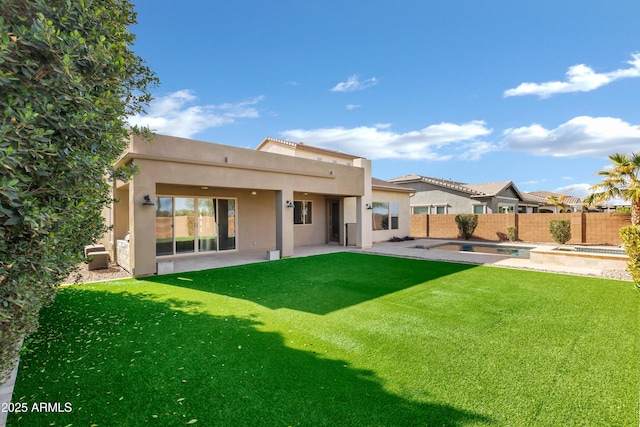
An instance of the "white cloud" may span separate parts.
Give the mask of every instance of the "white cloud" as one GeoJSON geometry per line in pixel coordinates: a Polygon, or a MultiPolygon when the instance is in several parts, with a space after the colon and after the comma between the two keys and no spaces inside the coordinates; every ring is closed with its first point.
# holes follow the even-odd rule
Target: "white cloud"
{"type": "Polygon", "coordinates": [[[348,78],[346,82],[340,82],[330,90],[336,92],[349,92],[361,90],[374,86],[378,84],[378,80],[374,77],[361,81],[359,75],[353,75],[348,78]]]}
{"type": "Polygon", "coordinates": [[[482,141],[475,141],[464,145],[461,150],[465,151],[459,157],[463,160],[467,160],[476,161],[480,159],[484,154],[498,150],[498,147],[494,144],[488,142],[482,141]]]}
{"type": "Polygon", "coordinates": [[[530,180],[521,182],[518,184],[519,186],[532,185],[536,185],[540,183],[548,181],[545,179],[539,179],[537,180],[530,180]]]}
{"type": "MultiPolygon", "coordinates": [[[[584,198],[591,194],[590,188],[593,184],[582,183],[566,186],[560,187],[553,190],[553,192],[581,198],[585,199],[584,198]]],[[[607,205],[611,206],[624,205],[629,205],[631,202],[618,198],[614,198],[607,201],[597,203],[596,205],[607,205]]]]}
{"type": "Polygon", "coordinates": [[[474,121],[462,124],[444,123],[432,125],[419,130],[402,133],[393,132],[389,124],[380,124],[370,127],[365,126],[353,128],[345,128],[341,127],[304,130],[300,129],[288,130],[280,133],[284,138],[295,141],[302,141],[309,144],[363,156],[370,159],[448,160],[454,156],[439,152],[441,148],[457,144],[462,144],[469,147],[466,154],[467,158],[477,159],[482,153],[489,151],[490,146],[475,141],[476,138],[490,134],[492,130],[488,129],[483,121],[474,121]]]}
{"type": "Polygon", "coordinates": [[[607,73],[597,73],[589,66],[582,64],[571,66],[566,73],[567,78],[566,81],[552,81],[541,83],[534,83],[528,82],[522,83],[515,88],[509,89],[504,92],[504,97],[528,95],[536,95],[543,99],[559,93],[584,92],[591,91],[608,84],[618,79],[640,77],[640,53],[632,54],[632,60],[626,62],[632,67],[615,70],[607,73]]]}
{"type": "Polygon", "coordinates": [[[573,184],[566,186],[555,188],[552,192],[560,194],[565,194],[571,196],[582,198],[587,197],[590,193],[589,189],[592,184],[580,183],[578,184],[573,184]]]}
{"type": "Polygon", "coordinates": [[[355,104],[348,104],[346,107],[347,110],[353,110],[361,107],[361,105],[355,104]]]}
{"type": "Polygon", "coordinates": [[[129,118],[130,125],[148,126],[152,131],[163,134],[189,138],[206,129],[229,124],[240,118],[255,118],[260,117],[259,112],[254,106],[264,99],[264,97],[258,97],[235,103],[226,103],[218,105],[192,105],[198,98],[189,90],[181,90],[162,97],[157,98],[151,101],[146,115],[137,115],[129,118]]]}
{"type": "Polygon", "coordinates": [[[505,148],[517,151],[523,151],[542,156],[563,157],[605,157],[614,152],[626,153],[636,151],[640,145],[640,126],[630,124],[618,118],[580,116],[572,119],[554,129],[549,130],[537,124],[518,128],[511,128],[504,131],[504,139],[502,143],[505,148]]]}

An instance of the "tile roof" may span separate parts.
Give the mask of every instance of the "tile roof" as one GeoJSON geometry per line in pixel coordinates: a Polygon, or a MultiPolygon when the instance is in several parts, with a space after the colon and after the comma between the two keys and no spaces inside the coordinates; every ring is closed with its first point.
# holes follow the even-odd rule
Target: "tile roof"
{"type": "Polygon", "coordinates": [[[439,186],[448,188],[462,192],[473,194],[477,194],[477,191],[471,189],[466,186],[466,184],[449,180],[442,179],[413,174],[409,174],[404,176],[388,180],[386,181],[394,183],[403,182],[423,182],[439,186]]]}
{"type": "Polygon", "coordinates": [[[513,186],[514,190],[521,196],[521,194],[512,181],[506,181],[477,184],[467,184],[450,180],[436,178],[413,174],[409,174],[404,176],[387,180],[390,182],[398,183],[399,182],[414,182],[416,181],[423,182],[435,185],[470,194],[473,196],[495,196],[508,187],[513,186]]]}
{"type": "Polygon", "coordinates": [[[541,203],[547,204],[547,198],[550,196],[560,197],[561,196],[565,196],[564,203],[570,205],[582,205],[582,199],[578,197],[565,195],[557,193],[546,191],[537,191],[533,192],[524,193],[527,199],[541,203]]]}
{"type": "Polygon", "coordinates": [[[407,187],[401,186],[379,179],[372,177],[372,187],[377,189],[381,189],[393,191],[404,192],[415,192],[415,190],[407,187]]]}

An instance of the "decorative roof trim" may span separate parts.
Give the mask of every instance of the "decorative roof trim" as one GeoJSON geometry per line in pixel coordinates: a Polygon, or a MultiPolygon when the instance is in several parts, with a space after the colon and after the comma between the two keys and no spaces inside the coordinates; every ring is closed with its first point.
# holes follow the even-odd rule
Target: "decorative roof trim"
{"type": "Polygon", "coordinates": [[[300,147],[302,149],[319,153],[324,153],[348,159],[355,160],[353,159],[363,158],[362,156],[358,156],[346,153],[340,151],[334,150],[308,145],[302,142],[294,142],[271,137],[267,137],[259,144],[256,150],[261,150],[267,143],[271,142],[291,147],[296,148],[300,147]]]}

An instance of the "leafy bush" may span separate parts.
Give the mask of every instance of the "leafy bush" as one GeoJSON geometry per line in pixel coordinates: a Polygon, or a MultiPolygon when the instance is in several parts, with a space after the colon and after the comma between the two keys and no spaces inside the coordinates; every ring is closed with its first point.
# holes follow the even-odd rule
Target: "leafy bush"
{"type": "Polygon", "coordinates": [[[620,231],[620,235],[626,252],[629,257],[628,266],[628,271],[639,290],[640,288],[640,226],[635,226],[622,227],[620,231]]]}
{"type": "Polygon", "coordinates": [[[513,242],[517,240],[517,228],[514,226],[508,226],[506,230],[506,235],[509,241],[513,242]]]}
{"type": "Polygon", "coordinates": [[[36,328],[39,309],[53,300],[55,289],[81,259],[83,247],[101,238],[105,230],[101,210],[110,203],[110,187],[104,178],[117,176],[111,166],[127,146],[129,138],[125,117],[141,112],[150,99],[147,87],[156,84],[155,76],[130,49],[135,37],[127,29],[135,23],[135,13],[130,0],[95,0],[88,2],[53,0],[0,0],[0,162],[2,166],[0,174],[0,377],[11,367],[16,356],[20,340],[36,328]]]}
{"type": "Polygon", "coordinates": [[[471,237],[477,226],[478,220],[478,216],[475,214],[459,214],[455,216],[455,220],[461,239],[467,240],[471,237]]]}
{"type": "Polygon", "coordinates": [[[571,239],[571,221],[568,219],[552,219],[549,223],[549,230],[554,241],[559,244],[564,244],[571,239]]]}

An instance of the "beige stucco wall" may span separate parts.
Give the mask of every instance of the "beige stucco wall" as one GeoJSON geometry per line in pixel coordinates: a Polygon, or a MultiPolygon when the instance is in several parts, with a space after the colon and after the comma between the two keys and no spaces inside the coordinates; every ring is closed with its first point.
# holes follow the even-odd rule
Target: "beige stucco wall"
{"type": "MultiPolygon", "coordinates": [[[[293,200],[304,201],[312,201],[312,224],[293,224],[294,238],[294,246],[305,246],[323,244],[327,242],[327,229],[326,200],[324,195],[312,194],[303,195],[305,194],[296,193],[293,200]]],[[[290,215],[293,215],[293,208],[289,208],[290,215]]]]}
{"type": "Polygon", "coordinates": [[[354,161],[353,156],[329,150],[318,149],[298,142],[297,145],[288,145],[276,142],[277,141],[268,141],[259,147],[261,151],[281,154],[319,161],[353,166],[354,161]]]}
{"type": "Polygon", "coordinates": [[[410,219],[411,215],[410,206],[410,201],[408,193],[389,191],[374,189],[372,192],[372,202],[379,202],[398,203],[399,207],[399,229],[381,230],[372,230],[372,234],[373,242],[378,242],[387,241],[393,237],[404,237],[410,235],[410,219]]]}
{"type": "Polygon", "coordinates": [[[129,148],[135,163],[141,166],[143,161],[157,161],[153,164],[146,163],[144,174],[156,182],[168,182],[177,184],[198,186],[207,185],[219,187],[280,190],[290,188],[294,191],[334,194],[364,195],[363,182],[364,172],[363,168],[330,163],[204,142],[159,135],[151,143],[135,138],[129,148]],[[181,158],[185,163],[177,162],[181,158]]]}
{"type": "Polygon", "coordinates": [[[295,246],[326,243],[326,198],[353,197],[356,201],[356,215],[361,225],[358,246],[369,247],[372,239],[370,218],[364,213],[370,200],[371,162],[362,158],[353,166],[342,165],[173,137],[159,135],[150,143],[134,137],[131,142],[128,153],[121,161],[126,164],[132,162],[141,170],[126,184],[120,182],[115,191],[126,200],[116,207],[120,214],[116,226],[119,235],[126,230],[131,232],[131,267],[137,277],[156,273],[155,236],[155,207],[141,205],[146,194],[154,201],[157,195],[170,196],[237,198],[237,225],[236,246],[238,250],[263,249],[280,249],[283,256],[293,255],[295,246]],[[286,200],[314,200],[314,217],[312,226],[294,226],[292,209],[285,206],[286,200]]]}
{"type": "MultiPolygon", "coordinates": [[[[198,187],[167,184],[157,184],[156,189],[156,196],[193,197],[212,199],[217,198],[225,198],[236,199],[237,203],[236,210],[237,229],[235,230],[238,247],[245,249],[275,249],[275,192],[266,190],[259,191],[255,190],[235,189],[212,187],[205,189],[198,187]]],[[[186,224],[175,224],[186,228],[186,224]]]]}

